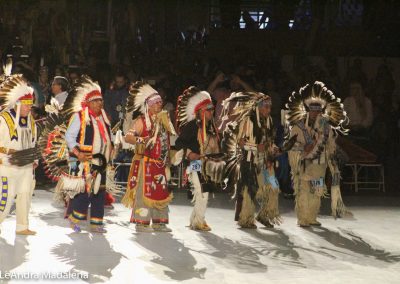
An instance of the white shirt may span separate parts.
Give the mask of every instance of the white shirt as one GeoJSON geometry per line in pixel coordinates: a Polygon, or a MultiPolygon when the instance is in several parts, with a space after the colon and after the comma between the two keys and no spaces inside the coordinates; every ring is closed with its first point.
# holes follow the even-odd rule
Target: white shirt
{"type": "Polygon", "coordinates": [[[65,92],[62,92],[58,94],[55,95],[55,98],[60,106],[63,105],[68,95],[68,93],[64,91],[65,92]]]}

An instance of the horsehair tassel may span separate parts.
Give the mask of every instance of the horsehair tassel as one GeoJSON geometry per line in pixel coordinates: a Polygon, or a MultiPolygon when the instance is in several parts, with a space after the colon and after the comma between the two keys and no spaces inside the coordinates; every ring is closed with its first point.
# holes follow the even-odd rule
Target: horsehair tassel
{"type": "Polygon", "coordinates": [[[107,125],[111,125],[107,115],[103,107],[101,110],[101,111],[103,118],[103,119],[107,125]]]}
{"type": "Polygon", "coordinates": [[[87,125],[91,124],[90,123],[89,108],[87,107],[85,107],[84,116],[84,123],[87,125]]]}
{"type": "Polygon", "coordinates": [[[20,114],[21,110],[21,103],[18,101],[16,104],[16,116],[15,120],[16,122],[14,126],[14,130],[13,128],[12,130],[13,135],[16,130],[18,126],[19,127],[20,114]]]}
{"type": "Polygon", "coordinates": [[[215,124],[215,120],[213,118],[212,123],[213,127],[216,134],[217,140],[218,141],[220,141],[219,132],[218,134],[217,128],[215,124]]]}
{"type": "Polygon", "coordinates": [[[207,139],[206,128],[205,111],[202,111],[202,129],[203,127],[202,131],[203,137],[202,136],[203,140],[203,144],[207,139]]]}
{"type": "Polygon", "coordinates": [[[309,121],[309,113],[307,112],[305,126],[308,127],[309,121]]]}
{"type": "Polygon", "coordinates": [[[145,117],[146,129],[148,132],[151,128],[151,123],[149,115],[148,111],[149,112],[147,104],[145,104],[145,117]]]}

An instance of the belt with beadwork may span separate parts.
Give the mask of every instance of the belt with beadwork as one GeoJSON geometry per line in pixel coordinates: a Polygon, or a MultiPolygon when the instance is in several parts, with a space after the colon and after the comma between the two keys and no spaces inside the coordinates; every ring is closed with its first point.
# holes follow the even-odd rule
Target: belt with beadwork
{"type": "Polygon", "coordinates": [[[3,154],[11,154],[16,152],[17,150],[7,148],[3,147],[0,147],[0,153],[3,154]]]}

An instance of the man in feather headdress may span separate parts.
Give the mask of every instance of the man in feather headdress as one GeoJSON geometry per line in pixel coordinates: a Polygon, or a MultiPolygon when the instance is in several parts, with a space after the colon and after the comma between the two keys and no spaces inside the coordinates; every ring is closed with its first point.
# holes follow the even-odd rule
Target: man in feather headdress
{"type": "Polygon", "coordinates": [[[31,112],[34,99],[33,90],[28,84],[21,74],[17,74],[11,75],[11,70],[12,64],[10,61],[6,66],[4,75],[1,79],[0,90],[0,171],[1,184],[0,207],[0,224],[7,217],[16,196],[16,233],[22,235],[33,235],[37,233],[30,230],[29,225],[28,216],[31,204],[31,199],[35,185],[34,169],[37,167],[37,161],[31,161],[26,164],[21,165],[17,165],[12,161],[11,156],[20,151],[34,149],[37,138],[37,128],[31,112]]]}
{"type": "Polygon", "coordinates": [[[190,228],[194,230],[205,231],[210,231],[211,229],[205,221],[205,214],[207,207],[209,193],[214,190],[214,183],[221,183],[222,175],[225,164],[223,161],[219,161],[215,155],[220,154],[220,150],[218,133],[214,123],[214,107],[209,93],[202,91],[195,87],[190,87],[178,98],[177,111],[177,128],[179,131],[179,136],[176,142],[176,149],[179,151],[177,156],[182,156],[178,160],[182,160],[183,156],[188,160],[190,164],[187,171],[189,181],[192,186],[193,198],[194,207],[190,219],[190,228]]]}
{"type": "Polygon", "coordinates": [[[321,197],[325,196],[327,191],[325,180],[327,169],[329,170],[332,176],[331,194],[332,202],[332,213],[334,217],[339,216],[343,216],[347,211],[343,203],[340,192],[340,174],[336,160],[336,145],[335,141],[339,131],[345,134],[346,130],[342,128],[342,124],[348,119],[339,98],[336,98],[331,91],[321,82],[316,81],[311,85],[307,85],[303,87],[297,92],[293,92],[287,104],[286,118],[290,128],[290,137],[297,137],[295,145],[289,153],[289,161],[291,166],[293,183],[296,199],[296,209],[298,221],[298,225],[302,227],[317,226],[322,225],[317,220],[321,202],[321,197]]]}
{"type": "Polygon", "coordinates": [[[71,203],[72,212],[69,217],[71,226],[75,232],[81,232],[80,221],[87,219],[88,208],[90,203],[90,230],[97,233],[106,233],[103,223],[105,194],[105,186],[106,178],[105,169],[110,158],[113,148],[111,137],[110,123],[106,114],[103,108],[103,100],[100,87],[97,83],[91,80],[88,76],[82,75],[75,83],[71,91],[64,104],[63,111],[66,115],[71,117],[65,133],[65,138],[69,153],[69,175],[63,175],[61,186],[63,190],[70,191],[71,203]]]}
{"type": "Polygon", "coordinates": [[[142,82],[137,82],[130,85],[126,109],[127,115],[132,117],[131,127],[124,137],[125,142],[135,145],[135,153],[129,173],[127,191],[121,202],[127,207],[132,209],[131,222],[136,224],[136,231],[141,232],[150,232],[154,231],[163,232],[169,232],[172,230],[166,226],[169,222],[168,205],[174,196],[168,189],[168,181],[170,178],[170,144],[169,140],[171,135],[175,135],[175,131],[169,117],[168,112],[162,111],[162,100],[158,93],[149,85],[142,82]]]}
{"type": "Polygon", "coordinates": [[[257,228],[255,221],[256,220],[269,228],[281,223],[278,206],[279,185],[275,176],[274,169],[274,161],[276,157],[281,151],[274,143],[275,133],[270,115],[272,102],[270,97],[262,93],[252,92],[242,92],[238,93],[232,93],[230,97],[223,101],[223,110],[221,115],[222,121],[231,121],[225,126],[224,134],[223,147],[228,156],[226,171],[227,183],[228,187],[234,187],[236,198],[237,196],[235,219],[240,227],[253,229],[257,228]],[[255,219],[255,206],[257,201],[259,201],[261,208],[255,219]]]}

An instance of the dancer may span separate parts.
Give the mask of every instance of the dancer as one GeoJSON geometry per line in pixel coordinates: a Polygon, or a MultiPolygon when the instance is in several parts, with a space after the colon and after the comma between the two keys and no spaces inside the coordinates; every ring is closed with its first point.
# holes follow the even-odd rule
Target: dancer
{"type": "Polygon", "coordinates": [[[262,93],[252,92],[242,92],[238,93],[232,93],[230,97],[223,101],[223,110],[221,116],[222,121],[231,121],[226,126],[224,132],[223,149],[228,156],[226,172],[228,187],[233,187],[237,198],[236,205],[235,219],[240,227],[245,228],[253,229],[257,228],[255,220],[270,228],[281,223],[281,220],[278,207],[279,185],[274,173],[274,159],[283,151],[274,144],[275,132],[270,114],[272,102],[270,97],[262,93]],[[255,219],[256,203],[258,200],[261,208],[255,219]]]}
{"type": "Polygon", "coordinates": [[[121,202],[127,207],[132,209],[131,222],[136,224],[136,232],[150,232],[154,231],[163,232],[169,232],[172,230],[166,226],[169,222],[169,210],[168,206],[174,195],[168,190],[168,181],[170,178],[170,170],[169,166],[170,162],[170,146],[169,139],[170,135],[175,135],[175,131],[167,112],[162,111],[162,100],[156,91],[149,85],[142,82],[136,82],[131,85],[129,91],[130,95],[127,100],[127,107],[126,105],[127,116],[131,116],[133,120],[130,128],[124,138],[125,142],[135,145],[135,153],[129,173],[127,191],[121,202]]]}
{"type": "Polygon", "coordinates": [[[48,115],[43,134],[39,141],[48,174],[58,181],[56,194],[63,203],[66,194],[70,200],[72,212],[68,217],[72,229],[76,232],[81,232],[80,221],[87,220],[89,204],[90,206],[90,231],[98,233],[106,233],[103,223],[105,190],[113,190],[112,173],[107,165],[113,150],[109,120],[103,108],[103,101],[100,86],[86,75],[82,75],[74,84],[65,102],[61,113],[57,112],[48,115]]]}
{"type": "Polygon", "coordinates": [[[32,160],[21,164],[19,163],[15,164],[11,156],[19,152],[28,152],[35,149],[37,138],[37,129],[31,111],[34,100],[33,91],[21,74],[17,74],[11,75],[12,62],[10,60],[5,67],[3,79],[1,77],[0,92],[0,167],[1,188],[0,205],[0,225],[9,213],[15,198],[16,206],[16,234],[21,235],[34,235],[37,233],[29,229],[29,221],[28,217],[31,205],[31,200],[35,185],[34,169],[39,165],[37,160],[32,160]]]}
{"type": "MultiPolygon", "coordinates": [[[[110,123],[103,108],[103,100],[100,87],[97,83],[92,81],[88,76],[83,75],[76,81],[70,94],[65,102],[64,109],[65,112],[75,112],[70,120],[65,136],[70,156],[70,174],[75,175],[79,180],[79,186],[80,191],[71,200],[72,212],[69,218],[71,226],[75,232],[80,232],[81,228],[79,222],[87,219],[88,209],[90,203],[90,231],[98,233],[105,233],[103,221],[104,214],[105,188],[106,176],[105,171],[112,152],[112,145],[110,123]]],[[[63,181],[65,187],[68,188],[67,181],[63,181]]]]}
{"type": "Polygon", "coordinates": [[[327,170],[332,174],[331,196],[332,215],[342,217],[348,212],[343,203],[340,191],[340,174],[336,159],[336,145],[335,140],[339,133],[346,133],[345,129],[341,125],[348,119],[339,98],[336,98],[331,91],[321,82],[316,81],[311,85],[304,86],[299,91],[292,94],[286,106],[288,110],[286,116],[288,124],[290,128],[290,137],[296,137],[297,142],[289,153],[289,160],[291,167],[294,189],[296,197],[296,209],[298,221],[298,225],[302,227],[317,226],[321,226],[321,223],[317,221],[317,216],[319,212],[321,201],[321,197],[326,196],[327,190],[325,180],[327,170]]]}
{"type": "MultiPolygon", "coordinates": [[[[194,87],[190,87],[178,98],[177,111],[176,115],[177,119],[177,128],[179,132],[179,136],[176,142],[177,155],[185,157],[190,163],[187,169],[188,178],[192,186],[193,199],[194,207],[190,219],[190,228],[194,230],[205,231],[210,231],[211,229],[205,220],[205,216],[209,195],[214,189],[214,183],[221,182],[223,170],[225,163],[217,158],[220,151],[218,134],[214,122],[214,107],[209,94],[194,87]]],[[[181,157],[176,160],[181,160],[181,157]]]]}

